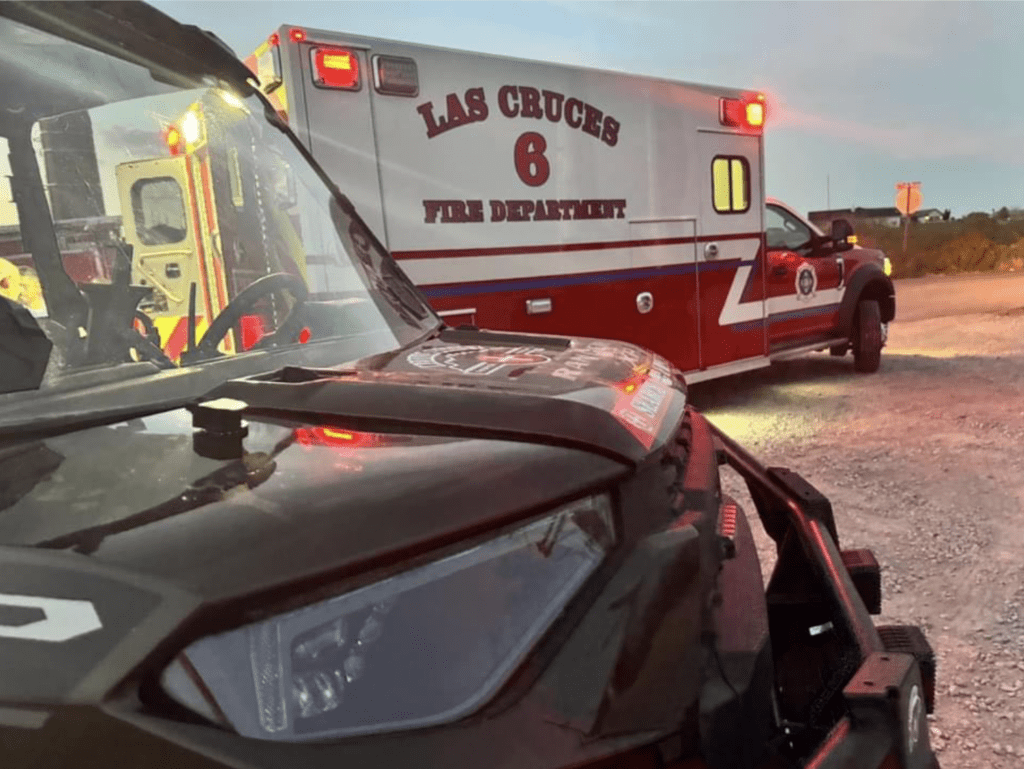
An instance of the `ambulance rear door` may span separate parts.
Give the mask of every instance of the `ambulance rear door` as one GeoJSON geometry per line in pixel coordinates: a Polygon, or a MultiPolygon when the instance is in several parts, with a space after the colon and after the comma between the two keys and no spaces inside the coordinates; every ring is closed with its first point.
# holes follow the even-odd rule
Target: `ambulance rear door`
{"type": "Polygon", "coordinates": [[[697,276],[700,310],[701,369],[731,364],[736,369],[747,367],[744,362],[764,361],[767,353],[767,331],[762,220],[764,204],[761,136],[707,126],[698,129],[697,140],[701,185],[700,218],[698,235],[697,276]]]}
{"type": "Polygon", "coordinates": [[[287,107],[289,123],[328,175],[349,198],[375,235],[388,245],[388,235],[384,217],[377,154],[376,130],[371,93],[374,88],[373,60],[367,45],[343,33],[283,27],[278,32],[281,49],[280,65],[284,72],[282,89],[287,88],[287,107]]]}

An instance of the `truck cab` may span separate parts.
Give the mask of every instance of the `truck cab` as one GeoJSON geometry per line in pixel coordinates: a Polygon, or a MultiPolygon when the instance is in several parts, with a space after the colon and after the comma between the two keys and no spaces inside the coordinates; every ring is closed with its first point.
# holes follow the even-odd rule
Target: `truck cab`
{"type": "Polygon", "coordinates": [[[765,207],[766,286],[771,322],[769,333],[770,346],[775,355],[784,356],[791,350],[806,351],[807,347],[828,348],[833,355],[840,356],[853,349],[856,369],[867,372],[878,370],[881,350],[887,338],[888,325],[895,315],[895,294],[891,280],[891,264],[883,252],[858,246],[851,225],[843,219],[835,221],[828,235],[781,201],[768,197],[765,207]]]}

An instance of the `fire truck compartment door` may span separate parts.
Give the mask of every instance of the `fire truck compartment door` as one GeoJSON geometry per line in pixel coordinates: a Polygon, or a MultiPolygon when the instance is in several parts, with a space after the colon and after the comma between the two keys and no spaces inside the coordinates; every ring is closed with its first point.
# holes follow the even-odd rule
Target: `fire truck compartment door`
{"type": "Polygon", "coordinates": [[[697,281],[700,311],[701,368],[737,362],[767,355],[767,329],[762,222],[764,204],[761,137],[707,128],[697,132],[698,163],[693,166],[700,169],[701,187],[697,258],[697,281]]]}
{"type": "Polygon", "coordinates": [[[171,157],[122,164],[115,168],[126,239],[133,247],[132,283],[154,287],[157,304],[167,304],[166,315],[187,315],[190,283],[195,282],[201,291],[206,291],[197,254],[195,224],[189,192],[190,187],[184,157],[171,157]]]}

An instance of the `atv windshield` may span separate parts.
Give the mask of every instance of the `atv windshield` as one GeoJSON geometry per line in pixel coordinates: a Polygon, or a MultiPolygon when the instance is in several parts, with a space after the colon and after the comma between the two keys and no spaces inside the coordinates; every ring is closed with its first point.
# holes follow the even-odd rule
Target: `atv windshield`
{"type": "Polygon", "coordinates": [[[59,408],[82,414],[131,401],[135,405],[196,397],[228,378],[257,374],[287,365],[331,366],[405,346],[437,328],[439,320],[336,189],[316,169],[264,100],[245,85],[194,74],[168,77],[167,62],[149,64],[145,53],[120,44],[115,56],[0,15],[0,427],[59,408]]]}

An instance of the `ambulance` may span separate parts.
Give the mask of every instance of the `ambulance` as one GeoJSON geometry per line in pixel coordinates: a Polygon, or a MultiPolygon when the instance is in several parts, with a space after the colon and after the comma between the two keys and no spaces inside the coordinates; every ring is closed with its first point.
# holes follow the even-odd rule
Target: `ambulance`
{"type": "Polygon", "coordinates": [[[852,247],[852,229],[840,220],[828,236],[782,203],[765,198],[763,132],[771,110],[762,93],[443,49],[284,25],[245,60],[271,102],[331,176],[355,192],[356,207],[448,323],[520,332],[574,334],[625,340],[655,350],[673,362],[693,382],[766,366],[773,360],[826,349],[839,356],[852,349],[858,371],[876,371],[896,305],[889,262],[882,252],[852,247]]]}

